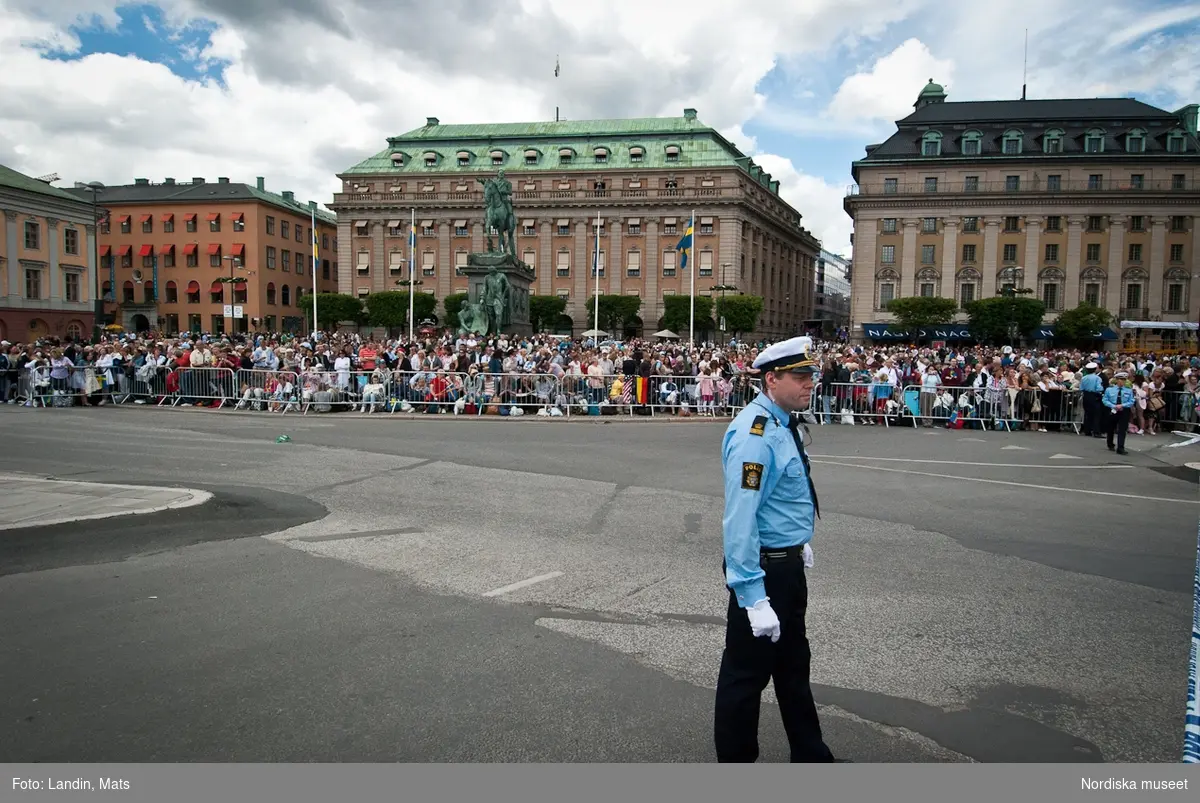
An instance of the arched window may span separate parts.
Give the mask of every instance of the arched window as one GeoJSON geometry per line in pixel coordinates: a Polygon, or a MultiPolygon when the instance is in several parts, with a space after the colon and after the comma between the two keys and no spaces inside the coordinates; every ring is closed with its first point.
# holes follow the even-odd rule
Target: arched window
{"type": "Polygon", "coordinates": [[[276,287],[274,283],[268,283],[266,292],[267,298],[267,304],[272,306],[276,305],[276,287]]]}
{"type": "Polygon", "coordinates": [[[940,295],[940,273],[937,269],[931,268],[924,268],[917,273],[917,295],[923,297],[936,297],[940,295]]]}
{"type": "Polygon", "coordinates": [[[135,289],[133,281],[125,281],[123,284],[123,299],[124,303],[134,303],[134,295],[135,289]]]}
{"type": "Polygon", "coordinates": [[[876,279],[876,310],[887,310],[890,301],[898,297],[898,291],[900,279],[899,273],[891,269],[885,269],[878,272],[876,279]]]}
{"type": "Polygon", "coordinates": [[[982,276],[980,272],[973,268],[963,268],[957,272],[958,296],[959,306],[964,309],[972,302],[980,298],[980,287],[982,276]]]}
{"type": "Polygon", "coordinates": [[[981,155],[982,151],[981,140],[982,142],[982,133],[977,130],[971,130],[964,133],[961,139],[961,151],[963,155],[970,156],[976,156],[981,155]]]}
{"type": "Polygon", "coordinates": [[[1125,148],[1127,153],[1143,153],[1145,150],[1146,130],[1138,128],[1127,133],[1125,137],[1125,148]]]}
{"type": "Polygon", "coordinates": [[[921,152],[923,156],[941,156],[942,134],[937,131],[927,131],[922,138],[922,150],[921,152]]]}
{"type": "Polygon", "coordinates": [[[1163,305],[1163,312],[1168,313],[1187,313],[1191,275],[1185,270],[1175,268],[1167,271],[1165,275],[1163,305]]]}
{"type": "Polygon", "coordinates": [[[1065,275],[1063,271],[1057,268],[1046,268],[1039,273],[1039,296],[1048,312],[1060,311],[1063,307],[1064,293],[1063,291],[1065,275]]]}
{"type": "Polygon", "coordinates": [[[1148,311],[1145,306],[1147,295],[1148,272],[1141,268],[1134,267],[1127,270],[1123,273],[1123,288],[1121,318],[1141,319],[1148,315],[1148,311]]]}
{"type": "Polygon", "coordinates": [[[165,303],[178,303],[178,291],[176,281],[168,281],[165,288],[165,303]]]}
{"type": "Polygon", "coordinates": [[[1059,128],[1054,128],[1045,132],[1043,136],[1043,152],[1046,154],[1057,154],[1063,152],[1063,145],[1065,137],[1065,132],[1059,128]]]}
{"type": "Polygon", "coordinates": [[[1106,272],[1101,268],[1093,266],[1083,269],[1080,278],[1080,298],[1083,302],[1099,307],[1105,307],[1106,289],[1106,272]]]}
{"type": "Polygon", "coordinates": [[[1010,129],[1004,133],[1002,140],[1002,152],[1007,155],[1020,155],[1023,150],[1023,132],[1017,129],[1010,129]]]}
{"type": "Polygon", "coordinates": [[[113,287],[111,282],[107,281],[102,283],[101,296],[103,301],[114,301],[115,297],[113,295],[113,287]]]}
{"type": "Polygon", "coordinates": [[[1103,153],[1106,134],[1105,130],[1100,128],[1092,128],[1086,132],[1084,140],[1084,149],[1086,153],[1103,153]]]}
{"type": "Polygon", "coordinates": [[[287,285],[283,285],[281,289],[281,306],[290,306],[291,301],[291,297],[290,287],[287,285]]]}
{"type": "Polygon", "coordinates": [[[187,297],[188,304],[200,304],[201,287],[198,281],[192,281],[188,283],[187,292],[187,297]]]}

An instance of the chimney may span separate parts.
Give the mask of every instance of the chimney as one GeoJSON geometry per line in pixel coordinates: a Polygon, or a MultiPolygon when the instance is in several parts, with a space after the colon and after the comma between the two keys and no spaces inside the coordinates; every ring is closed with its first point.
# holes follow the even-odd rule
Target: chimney
{"type": "Polygon", "coordinates": [[[149,180],[146,178],[135,178],[135,184],[140,186],[145,185],[149,185],[149,180]]]}
{"type": "Polygon", "coordinates": [[[265,181],[264,177],[259,176],[261,177],[257,177],[257,189],[260,191],[265,191],[265,181]]]}
{"type": "Polygon", "coordinates": [[[310,200],[308,203],[308,207],[311,211],[315,212],[316,208],[317,205],[315,201],[310,200]]]}
{"type": "Polygon", "coordinates": [[[294,202],[294,192],[290,191],[283,191],[281,194],[284,199],[290,202],[294,202]]]}
{"type": "Polygon", "coordinates": [[[219,177],[218,179],[218,183],[221,184],[229,184],[229,178],[227,177],[219,177]]]}
{"type": "Polygon", "coordinates": [[[192,183],[198,185],[205,183],[205,177],[192,177],[192,183]]]}
{"type": "Polygon", "coordinates": [[[427,117],[426,127],[439,126],[439,119],[436,117],[427,117]]]}
{"type": "Polygon", "coordinates": [[[166,177],[164,180],[164,184],[169,185],[174,185],[176,180],[172,177],[166,177]]]}
{"type": "Polygon", "coordinates": [[[695,121],[697,118],[697,110],[693,108],[684,108],[684,116],[686,120],[691,121],[695,121]]]}

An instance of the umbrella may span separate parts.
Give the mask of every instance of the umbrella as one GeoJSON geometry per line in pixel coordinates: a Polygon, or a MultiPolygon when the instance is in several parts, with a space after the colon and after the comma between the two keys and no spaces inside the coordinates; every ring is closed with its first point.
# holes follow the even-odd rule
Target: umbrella
{"type": "Polygon", "coordinates": [[[672,338],[676,339],[680,336],[669,330],[665,329],[654,333],[653,337],[666,338],[672,338]]]}
{"type": "Polygon", "coordinates": [[[596,329],[591,329],[593,330],[588,330],[582,333],[582,336],[587,337],[596,337],[607,336],[607,332],[596,329]]]}

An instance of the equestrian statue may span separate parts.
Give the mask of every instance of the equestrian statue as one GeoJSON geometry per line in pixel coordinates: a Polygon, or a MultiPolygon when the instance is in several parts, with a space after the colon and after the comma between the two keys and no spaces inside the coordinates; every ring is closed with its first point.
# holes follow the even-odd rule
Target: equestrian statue
{"type": "Polygon", "coordinates": [[[487,234],[487,252],[492,253],[497,251],[508,254],[516,261],[515,231],[516,221],[512,205],[512,185],[505,177],[502,167],[495,178],[476,178],[484,186],[485,218],[485,230],[487,234]],[[493,247],[492,229],[499,233],[499,249],[493,247]]]}

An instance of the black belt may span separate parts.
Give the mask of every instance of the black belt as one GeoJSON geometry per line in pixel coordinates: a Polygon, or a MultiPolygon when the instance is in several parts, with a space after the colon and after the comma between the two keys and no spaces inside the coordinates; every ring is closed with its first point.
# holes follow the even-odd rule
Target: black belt
{"type": "Polygon", "coordinates": [[[760,548],[760,562],[774,562],[801,559],[803,555],[804,545],[794,545],[796,546],[773,548],[760,548]]]}

